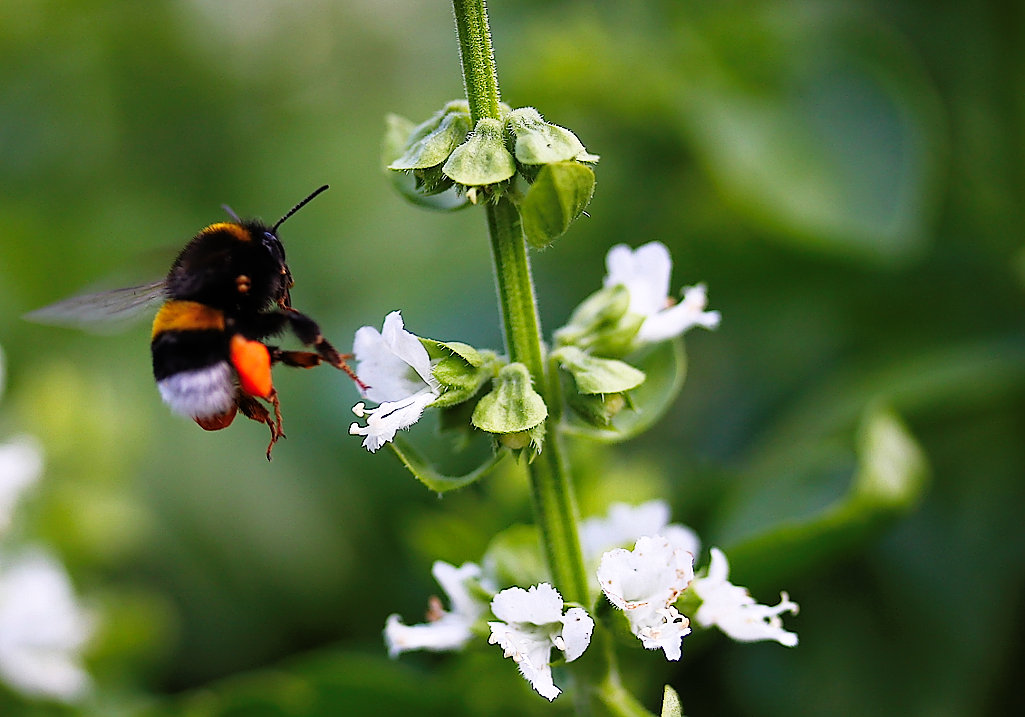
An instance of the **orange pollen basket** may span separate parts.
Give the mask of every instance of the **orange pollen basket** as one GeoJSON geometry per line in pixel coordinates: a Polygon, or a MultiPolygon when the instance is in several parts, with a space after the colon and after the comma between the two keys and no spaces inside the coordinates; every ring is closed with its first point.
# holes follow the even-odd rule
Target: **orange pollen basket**
{"type": "Polygon", "coordinates": [[[239,334],[232,336],[230,344],[230,358],[237,372],[240,386],[243,392],[251,396],[262,398],[269,398],[272,392],[271,365],[270,353],[267,347],[261,342],[249,340],[239,334]]]}

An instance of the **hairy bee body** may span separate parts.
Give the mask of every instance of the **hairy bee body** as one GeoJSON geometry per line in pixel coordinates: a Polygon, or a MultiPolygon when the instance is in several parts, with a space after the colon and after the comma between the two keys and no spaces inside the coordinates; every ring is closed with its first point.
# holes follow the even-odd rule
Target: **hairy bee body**
{"type": "Polygon", "coordinates": [[[290,290],[294,284],[277,231],[283,222],[326,188],[325,185],[300,202],[272,227],[254,219],[219,222],[202,229],[180,252],[163,282],[73,298],[31,313],[28,317],[46,323],[94,321],[145,305],[151,297],[163,300],[152,324],[151,347],[153,372],[160,395],[173,412],[189,417],[206,430],[220,430],[230,425],[238,412],[269,427],[272,437],[267,449],[268,460],[275,442],[283,436],[279,403],[270,374],[274,362],[307,369],[325,362],[343,370],[361,386],[365,388],[332,345],[323,337],[317,323],[291,306],[290,290]],[[265,342],[288,329],[309,351],[288,351],[265,342]]]}

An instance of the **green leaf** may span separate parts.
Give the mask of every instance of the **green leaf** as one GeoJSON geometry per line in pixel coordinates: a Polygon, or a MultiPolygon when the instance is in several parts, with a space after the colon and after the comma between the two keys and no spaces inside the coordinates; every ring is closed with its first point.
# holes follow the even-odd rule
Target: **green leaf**
{"type": "Polygon", "coordinates": [[[674,689],[667,684],[664,688],[664,692],[661,713],[661,717],[683,717],[682,706],[678,695],[674,689]]]}
{"type": "Polygon", "coordinates": [[[546,165],[542,168],[518,207],[524,232],[531,245],[536,248],[545,248],[567,231],[570,225],[584,210],[590,202],[595,186],[595,172],[589,167],[574,161],[566,161],[546,165]]]}
{"type": "Polygon", "coordinates": [[[415,448],[400,436],[396,436],[389,446],[406,468],[429,489],[438,493],[443,493],[464,487],[473,483],[487,475],[493,469],[505,455],[504,451],[497,452],[473,470],[461,476],[448,476],[439,472],[423,458],[415,448]]]}
{"type": "Polygon", "coordinates": [[[454,187],[442,188],[433,193],[425,182],[425,177],[421,174],[405,171],[396,171],[388,169],[392,162],[404,152],[407,140],[414,129],[413,122],[396,114],[387,114],[386,119],[386,129],[382,144],[382,163],[387,173],[389,182],[400,195],[415,205],[434,210],[451,211],[467,206],[469,202],[464,193],[456,191],[454,187]]]}
{"type": "Polygon", "coordinates": [[[503,135],[503,124],[498,120],[486,117],[479,120],[473,131],[465,141],[453,150],[442,168],[444,174],[460,185],[470,187],[490,185],[505,181],[513,176],[516,170],[515,160],[506,147],[503,135]]]}
{"type": "Polygon", "coordinates": [[[567,433],[605,442],[617,442],[629,439],[645,431],[661,418],[671,405],[682,388],[686,375],[686,356],[682,339],[677,338],[648,348],[631,361],[642,370],[646,377],[642,384],[630,392],[629,397],[634,411],[619,411],[611,420],[611,424],[606,427],[592,425],[571,414],[565,418],[562,427],[567,433]]]}

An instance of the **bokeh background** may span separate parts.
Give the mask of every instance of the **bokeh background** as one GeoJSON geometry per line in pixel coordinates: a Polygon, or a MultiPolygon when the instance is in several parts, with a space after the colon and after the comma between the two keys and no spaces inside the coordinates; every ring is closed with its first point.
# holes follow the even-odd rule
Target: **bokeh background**
{"type": "MultiPolygon", "coordinates": [[[[692,715],[990,715],[1022,711],[1025,465],[1025,252],[1025,6],[1017,2],[771,0],[599,2],[493,0],[490,6],[503,98],[574,130],[601,160],[590,214],[534,262],[543,323],[551,330],[601,281],[604,254],[613,243],[663,240],[675,255],[674,288],[704,280],[724,320],[719,331],[688,336],[689,379],[680,398],[656,429],[622,446],[577,445],[584,513],[602,513],[609,500],[662,497],[710,543],[728,545],[771,521],[830,505],[850,482],[859,417],[882,400],[902,417],[929,459],[932,480],[917,507],[752,588],[766,602],[783,587],[801,604],[799,649],[699,640],[670,666],[658,654],[624,650],[628,680],[653,709],[667,680],[692,715]]],[[[416,334],[496,348],[501,341],[482,212],[430,213],[403,203],[381,169],[380,142],[387,111],[419,121],[462,92],[450,4],[370,0],[120,2],[23,0],[0,5],[0,342],[6,355],[7,389],[0,407],[0,434],[33,433],[46,450],[45,477],[20,510],[17,536],[52,546],[103,623],[86,656],[98,690],[85,704],[65,707],[27,700],[0,685],[0,712],[6,714],[565,714],[571,702],[543,703],[492,646],[455,656],[385,657],[380,630],[391,611],[417,621],[431,592],[430,562],[477,560],[495,531],[531,517],[522,474],[511,470],[441,500],[406,474],[388,452],[369,456],[347,432],[356,392],[343,375],[327,370],[276,373],[288,435],[267,464],[264,427],[244,421],[213,435],[167,413],[151,383],[147,323],[105,336],[28,324],[21,314],[84,289],[111,288],[160,276],[186,238],[224,216],[221,205],[272,221],[322,182],[333,187],[283,227],[299,308],[316,317],[333,343],[347,349],[354,330],[398,308],[416,334]]]]}

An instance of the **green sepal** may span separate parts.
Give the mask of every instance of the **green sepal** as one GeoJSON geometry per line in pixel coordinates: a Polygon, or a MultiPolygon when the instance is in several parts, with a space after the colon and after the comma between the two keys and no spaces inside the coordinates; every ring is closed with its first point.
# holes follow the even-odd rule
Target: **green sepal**
{"type": "Polygon", "coordinates": [[[515,160],[506,147],[503,136],[503,125],[501,121],[486,117],[480,119],[466,140],[454,148],[442,168],[444,174],[458,184],[467,187],[477,187],[496,184],[512,178],[516,170],[515,160]]]}
{"type": "Polygon", "coordinates": [[[446,408],[467,401],[477,393],[486,381],[494,377],[497,369],[498,357],[493,351],[479,351],[470,345],[459,342],[444,342],[420,338],[433,362],[432,374],[442,386],[442,393],[431,405],[435,407],[446,408]]]}
{"type": "Polygon", "coordinates": [[[517,434],[529,431],[544,422],[548,415],[548,409],[542,397],[534,390],[529,370],[521,363],[511,363],[501,368],[494,380],[492,390],[481,398],[474,411],[472,418],[473,425],[483,431],[495,434],[517,434]]]}
{"type": "Polygon", "coordinates": [[[507,127],[514,138],[514,153],[517,161],[523,164],[536,165],[567,161],[598,162],[599,156],[588,154],[584,146],[573,132],[565,128],[545,122],[539,112],[530,106],[511,111],[506,118],[507,127]]]}
{"type": "Polygon", "coordinates": [[[569,391],[565,400],[577,417],[589,424],[601,428],[606,428],[610,426],[613,418],[626,409],[636,410],[629,393],[601,394],[581,394],[569,391]]]}
{"type": "Polygon", "coordinates": [[[663,700],[661,710],[661,717],[684,717],[682,709],[682,705],[679,697],[675,690],[667,684],[664,687],[663,700]]]}
{"type": "Polygon", "coordinates": [[[429,119],[410,130],[401,153],[388,165],[388,169],[399,171],[404,170],[420,170],[442,165],[447,160],[454,149],[464,142],[471,128],[468,104],[464,101],[454,101],[448,103],[429,119]]]}
{"type": "Polygon", "coordinates": [[[454,183],[442,174],[439,167],[425,170],[403,171],[393,171],[388,168],[392,161],[404,152],[408,138],[415,128],[410,120],[394,114],[388,114],[386,118],[386,129],[382,144],[382,162],[393,188],[406,199],[415,205],[435,210],[448,211],[459,209],[470,204],[464,193],[455,191],[454,183]]]}
{"type": "Polygon", "coordinates": [[[641,385],[645,379],[645,373],[622,361],[615,359],[609,359],[593,356],[574,346],[563,346],[552,353],[551,358],[557,361],[561,367],[572,375],[578,392],[582,394],[614,394],[626,392],[641,385]]]}
{"type": "Polygon", "coordinates": [[[595,173],[590,167],[573,161],[565,161],[543,165],[518,207],[525,235],[532,246],[539,249],[547,247],[557,238],[566,232],[573,221],[583,213],[593,196],[595,185],[595,173]]]}
{"type": "Polygon", "coordinates": [[[678,338],[651,346],[634,356],[629,357],[632,363],[645,373],[645,381],[627,394],[631,411],[617,411],[606,425],[597,425],[569,413],[563,420],[563,427],[566,432],[604,442],[617,442],[629,439],[645,431],[660,419],[672,404],[683,386],[686,375],[686,356],[682,339],[678,338]]]}
{"type": "Polygon", "coordinates": [[[589,351],[593,354],[609,357],[622,357],[631,352],[634,340],[645,319],[642,315],[628,312],[630,301],[629,289],[622,285],[602,288],[587,298],[573,311],[567,324],[556,331],[554,335],[557,346],[573,345],[589,351]]]}
{"type": "Polygon", "coordinates": [[[400,436],[396,436],[388,445],[407,469],[422,483],[430,490],[439,493],[443,493],[470,485],[485,476],[493,470],[505,455],[505,451],[500,451],[493,454],[476,468],[462,476],[452,476],[444,475],[432,466],[410,443],[400,436]]]}

